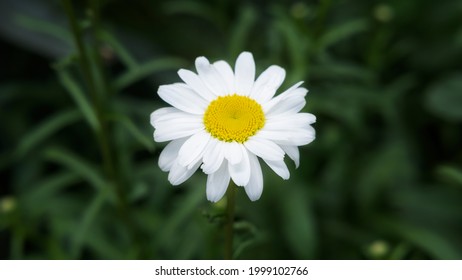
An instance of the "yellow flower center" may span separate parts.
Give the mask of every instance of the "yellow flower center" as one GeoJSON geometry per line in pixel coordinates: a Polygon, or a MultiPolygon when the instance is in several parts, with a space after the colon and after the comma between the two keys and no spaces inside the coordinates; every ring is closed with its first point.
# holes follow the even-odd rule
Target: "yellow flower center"
{"type": "Polygon", "coordinates": [[[235,141],[241,143],[247,142],[248,138],[256,134],[265,124],[265,117],[261,105],[251,98],[235,94],[228,96],[223,96],[219,97],[210,103],[206,111],[203,119],[206,130],[214,137],[222,141],[230,142],[235,141]]]}

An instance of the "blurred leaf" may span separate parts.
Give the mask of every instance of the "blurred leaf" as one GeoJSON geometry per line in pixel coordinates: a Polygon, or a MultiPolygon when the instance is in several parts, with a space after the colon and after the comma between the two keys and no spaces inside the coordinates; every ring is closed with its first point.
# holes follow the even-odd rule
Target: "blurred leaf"
{"type": "Polygon", "coordinates": [[[298,26],[294,22],[290,20],[282,9],[275,8],[273,12],[277,15],[277,19],[274,25],[279,32],[280,39],[285,43],[287,48],[286,52],[289,58],[293,68],[288,75],[288,82],[293,83],[302,80],[306,77],[307,72],[310,62],[307,58],[308,58],[310,38],[298,30],[298,26]]]}
{"type": "Polygon", "coordinates": [[[40,33],[48,34],[60,39],[69,43],[72,42],[71,37],[67,29],[60,26],[54,23],[44,20],[37,18],[33,18],[29,16],[23,15],[18,15],[14,18],[18,24],[32,31],[40,33]]]}
{"type": "Polygon", "coordinates": [[[5,38],[15,44],[47,57],[51,57],[56,58],[68,54],[71,50],[71,45],[65,25],[65,19],[62,14],[57,11],[57,1],[31,0],[24,0],[20,1],[10,0],[2,0],[0,3],[0,29],[1,37],[5,38]]]}
{"type": "Polygon", "coordinates": [[[381,196],[385,188],[389,188],[397,184],[407,185],[414,180],[416,171],[412,159],[409,154],[409,150],[405,148],[405,143],[396,139],[386,141],[385,145],[376,151],[369,151],[369,154],[364,161],[364,165],[361,169],[363,173],[358,179],[356,191],[356,197],[358,204],[362,209],[361,213],[370,214],[372,209],[378,205],[377,201],[381,196]]]}
{"type": "Polygon", "coordinates": [[[388,259],[393,260],[403,260],[409,252],[411,250],[411,246],[409,244],[405,243],[400,243],[402,244],[397,245],[390,254],[388,258],[388,259]]]}
{"type": "Polygon", "coordinates": [[[367,21],[360,19],[355,19],[337,26],[333,27],[322,35],[318,42],[318,46],[320,50],[325,49],[339,42],[340,41],[350,37],[358,33],[362,32],[366,30],[368,26],[367,21]]]}
{"type": "Polygon", "coordinates": [[[129,69],[123,74],[118,77],[115,81],[115,86],[117,90],[121,90],[136,82],[153,74],[159,72],[169,70],[175,70],[180,68],[185,65],[184,61],[178,58],[158,58],[139,65],[137,68],[129,69]]]}
{"type": "Polygon", "coordinates": [[[77,83],[76,83],[68,72],[68,71],[62,69],[57,71],[58,77],[61,83],[72,97],[90,125],[94,130],[98,130],[99,128],[98,122],[95,113],[83,91],[77,83]]]}
{"type": "Polygon", "coordinates": [[[107,188],[107,184],[100,172],[102,172],[97,168],[88,162],[78,156],[67,150],[60,148],[49,148],[44,151],[43,155],[46,159],[64,166],[73,171],[81,176],[86,180],[94,187],[98,190],[101,191],[107,188]]]}
{"type": "Polygon", "coordinates": [[[410,223],[388,218],[383,218],[376,221],[381,225],[379,226],[388,232],[392,233],[414,244],[429,253],[433,257],[431,258],[446,260],[461,259],[462,255],[457,248],[440,234],[430,229],[421,228],[414,226],[410,223]]]}
{"type": "Polygon", "coordinates": [[[300,188],[292,188],[293,186],[285,194],[286,197],[282,200],[284,204],[281,208],[283,216],[282,221],[283,222],[282,229],[286,237],[291,249],[299,259],[312,259],[315,257],[315,253],[317,241],[316,234],[314,217],[310,205],[311,200],[307,194],[300,188]]]}
{"type": "Polygon", "coordinates": [[[374,77],[374,73],[365,68],[361,66],[350,63],[337,61],[338,62],[331,62],[319,65],[317,65],[311,69],[311,75],[317,78],[321,77],[322,78],[327,79],[344,81],[345,80],[356,80],[361,81],[366,83],[372,81],[374,77]]]}
{"type": "Polygon", "coordinates": [[[151,137],[148,137],[144,134],[140,130],[128,117],[121,115],[112,115],[111,114],[110,119],[119,123],[125,128],[126,128],[127,132],[142,145],[150,151],[154,151],[155,145],[154,147],[154,142],[151,137]]]}
{"type": "Polygon", "coordinates": [[[248,45],[249,36],[252,29],[255,24],[257,19],[257,15],[254,8],[251,6],[246,6],[241,9],[242,10],[239,14],[239,17],[236,22],[232,25],[232,29],[230,39],[230,52],[232,57],[237,57],[243,50],[247,49],[248,45]]]}
{"type": "Polygon", "coordinates": [[[434,114],[438,116],[447,120],[454,121],[462,121],[462,74],[458,73],[457,74],[453,74],[438,81],[426,92],[425,104],[428,110],[434,114]]]}
{"type": "Polygon", "coordinates": [[[169,1],[164,3],[162,7],[164,12],[169,15],[176,14],[184,14],[193,16],[207,20],[214,24],[217,24],[216,11],[212,9],[204,3],[202,3],[199,1],[169,1]]]}
{"type": "Polygon", "coordinates": [[[203,188],[196,187],[191,190],[179,201],[177,201],[178,207],[173,208],[174,210],[167,218],[165,224],[163,224],[159,231],[158,236],[155,242],[158,246],[167,245],[173,242],[178,242],[171,239],[171,238],[186,221],[196,211],[198,207],[204,200],[203,188]]]}
{"type": "Polygon", "coordinates": [[[462,187],[462,170],[459,169],[451,166],[440,166],[439,168],[438,166],[437,172],[438,174],[446,179],[447,179],[456,183],[460,186],[462,187]]]}
{"type": "Polygon", "coordinates": [[[75,233],[73,237],[73,243],[71,249],[71,254],[74,258],[78,258],[82,249],[82,246],[84,243],[85,238],[88,233],[91,226],[94,222],[97,216],[101,210],[107,197],[107,193],[105,189],[97,193],[83,214],[81,221],[79,224],[78,229],[75,233]]]}
{"type": "Polygon", "coordinates": [[[123,45],[119,42],[117,38],[110,33],[103,30],[101,30],[100,34],[99,34],[102,40],[108,44],[115,52],[128,69],[132,69],[137,68],[138,64],[134,58],[123,45]]]}
{"type": "Polygon", "coordinates": [[[267,241],[267,237],[265,233],[260,232],[256,226],[251,223],[247,221],[236,221],[234,224],[234,228],[235,234],[237,238],[236,239],[240,242],[236,242],[235,250],[233,254],[233,259],[239,259],[242,254],[245,254],[246,250],[250,250],[254,246],[262,244],[267,241]],[[244,237],[238,238],[243,235],[244,237]]]}
{"type": "Polygon", "coordinates": [[[48,118],[48,119],[37,125],[37,127],[23,137],[18,146],[16,152],[21,157],[33,149],[42,142],[53,135],[53,134],[66,127],[80,120],[82,116],[78,111],[74,110],[67,111],[61,112],[48,118]]]}
{"type": "MultiPolygon", "coordinates": [[[[80,177],[73,172],[66,171],[64,172],[58,173],[44,179],[36,183],[36,185],[24,194],[24,204],[31,206],[40,202],[39,204],[43,205],[42,201],[49,201],[50,197],[54,195],[63,189],[79,181],[80,177]]],[[[35,209],[33,214],[37,214],[37,209],[35,209]]]]}

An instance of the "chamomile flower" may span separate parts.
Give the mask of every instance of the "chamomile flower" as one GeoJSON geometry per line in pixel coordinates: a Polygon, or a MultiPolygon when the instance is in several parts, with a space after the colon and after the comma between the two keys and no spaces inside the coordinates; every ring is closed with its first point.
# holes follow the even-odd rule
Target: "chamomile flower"
{"type": "Polygon", "coordinates": [[[231,180],[238,186],[242,186],[252,201],[259,200],[263,189],[263,177],[259,159],[266,163],[275,173],[284,179],[288,179],[290,175],[284,160],[285,153],[299,166],[299,146],[308,144],[315,139],[315,130],[311,125],[316,121],[315,115],[299,112],[305,105],[306,88],[300,87],[302,82],[297,83],[279,95],[274,96],[285,77],[285,70],[277,65],[269,66],[255,81],[255,63],[251,53],[243,52],[237,58],[234,69],[225,61],[218,61],[211,64],[205,57],[198,57],[195,62],[197,73],[182,68],[178,73],[183,82],[160,86],[158,90],[159,96],[173,107],[164,107],[153,112],[150,119],[154,129],[154,141],[159,142],[171,141],[160,154],[159,163],[160,169],[168,173],[168,179],[172,185],[179,185],[188,179],[200,168],[207,176],[206,194],[209,201],[216,202],[223,197],[231,180]]]}

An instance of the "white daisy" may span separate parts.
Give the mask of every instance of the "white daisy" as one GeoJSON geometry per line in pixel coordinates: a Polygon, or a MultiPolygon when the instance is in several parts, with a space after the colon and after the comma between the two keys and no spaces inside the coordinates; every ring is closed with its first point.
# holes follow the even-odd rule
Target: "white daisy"
{"type": "Polygon", "coordinates": [[[297,83],[279,95],[273,97],[285,78],[285,70],[277,65],[269,66],[255,81],[255,63],[251,53],[243,52],[238,57],[233,71],[229,64],[224,61],[218,61],[212,64],[204,57],[198,57],[194,63],[198,74],[181,68],[178,73],[183,82],[159,87],[158,94],[166,102],[172,106],[159,109],[151,114],[151,123],[155,129],[154,140],[158,142],[171,141],[160,154],[159,165],[162,170],[169,173],[168,179],[172,185],[178,185],[184,182],[200,167],[204,173],[208,175],[206,189],[207,199],[215,203],[222,198],[231,180],[238,186],[244,187],[249,198],[253,201],[260,199],[263,188],[263,176],[258,156],[277,174],[284,179],[288,179],[290,174],[284,160],[285,153],[295,162],[297,168],[299,164],[299,146],[308,144],[315,139],[315,130],[311,125],[317,120],[313,114],[299,112],[305,105],[306,88],[300,87],[302,82],[297,83]]]}

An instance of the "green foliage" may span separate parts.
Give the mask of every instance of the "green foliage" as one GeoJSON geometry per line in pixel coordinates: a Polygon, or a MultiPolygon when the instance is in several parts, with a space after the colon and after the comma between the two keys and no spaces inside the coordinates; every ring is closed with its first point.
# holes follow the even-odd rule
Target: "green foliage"
{"type": "Polygon", "coordinates": [[[258,73],[273,64],[284,66],[288,75],[280,91],[303,79],[309,91],[305,111],[315,113],[317,138],[313,143],[300,149],[301,166],[297,169],[288,161],[292,177],[286,182],[264,166],[264,191],[260,200],[251,203],[241,188],[237,193],[234,257],[240,259],[462,259],[462,207],[462,98],[460,1],[448,1],[443,6],[430,0],[391,1],[377,5],[368,1],[238,1],[131,1],[129,5],[122,1],[87,1],[3,0],[0,5],[3,62],[0,79],[0,173],[3,183],[0,189],[0,231],[1,259],[223,259],[224,199],[216,204],[207,202],[205,196],[205,176],[199,172],[181,186],[172,187],[156,162],[163,145],[154,143],[149,118],[151,112],[166,105],[156,94],[159,85],[181,81],[175,72],[180,68],[193,69],[194,58],[203,55],[213,60],[224,59],[232,63],[241,51],[248,50],[255,55],[258,73]]]}

